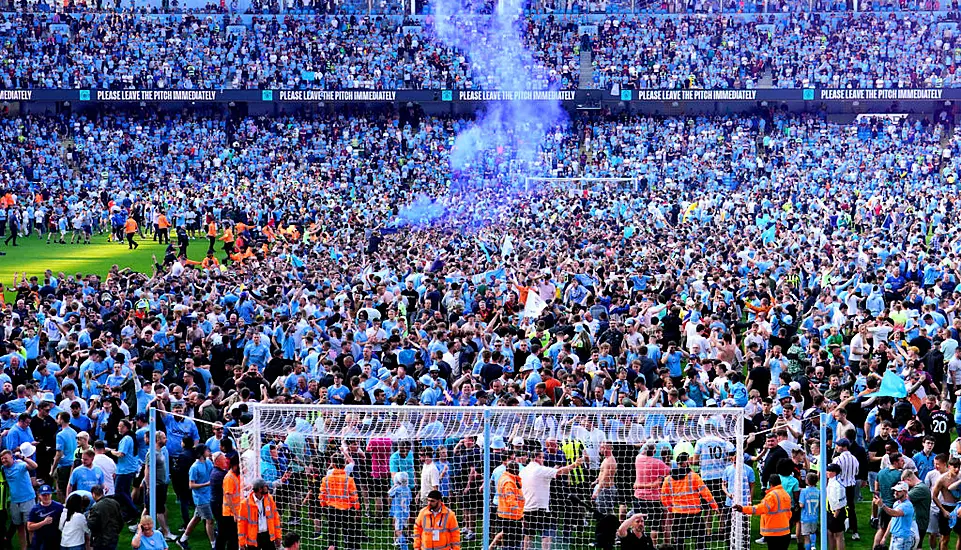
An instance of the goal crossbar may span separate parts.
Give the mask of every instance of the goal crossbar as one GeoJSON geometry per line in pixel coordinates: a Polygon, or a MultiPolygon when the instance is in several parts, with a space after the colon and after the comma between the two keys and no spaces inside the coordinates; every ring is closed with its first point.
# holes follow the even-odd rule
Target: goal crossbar
{"type": "MultiPolygon", "coordinates": [[[[734,467],[734,479],[744,480],[744,410],[736,408],[629,408],[341,406],[249,403],[252,421],[236,432],[245,486],[261,477],[273,487],[286,528],[302,531],[303,548],[410,549],[413,523],[431,485],[436,483],[463,528],[465,549],[539,547],[566,550],[583,547],[605,527],[599,516],[584,513],[587,507],[620,520],[632,512],[651,514],[645,521],[662,541],[673,540],[676,548],[748,550],[750,543],[749,519],[731,511],[720,488],[719,469],[734,467]],[[646,508],[644,502],[671,502],[672,497],[655,482],[639,496],[633,481],[642,455],[657,458],[672,472],[680,452],[701,457],[693,462],[715,495],[719,512],[711,513],[705,500],[703,516],[694,524],[685,517],[646,508]],[[504,505],[498,505],[504,472],[516,461],[527,497],[536,493],[538,484],[549,488],[550,512],[524,509],[524,528],[516,531],[503,517],[504,505]],[[335,469],[344,467],[359,489],[356,513],[328,507],[317,497],[321,478],[336,475],[335,469]],[[543,463],[556,468],[582,457],[585,463],[566,479],[532,481],[535,454],[553,452],[562,462],[543,463]],[[606,468],[606,455],[616,464],[617,480],[629,478],[622,486],[602,481],[601,470],[606,468]],[[380,470],[389,455],[390,471],[380,470]],[[435,460],[441,481],[431,469],[435,460]],[[478,478],[462,471],[468,465],[478,478]]],[[[732,504],[747,504],[744,492],[731,488],[732,504]]]]}

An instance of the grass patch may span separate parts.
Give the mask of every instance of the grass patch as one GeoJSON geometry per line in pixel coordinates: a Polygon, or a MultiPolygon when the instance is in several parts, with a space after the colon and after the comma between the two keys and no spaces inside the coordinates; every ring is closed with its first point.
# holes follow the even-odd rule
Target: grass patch
{"type": "MultiPolygon", "coordinates": [[[[140,247],[135,250],[128,250],[127,243],[107,242],[107,235],[94,234],[89,245],[79,244],[46,244],[46,238],[38,239],[36,234],[19,239],[18,247],[0,244],[0,249],[8,254],[0,258],[0,281],[4,285],[5,298],[10,301],[16,294],[9,291],[15,273],[25,273],[29,276],[37,276],[42,285],[44,271],[50,269],[55,275],[61,272],[68,277],[77,273],[84,275],[95,274],[104,276],[113,265],[149,274],[153,270],[152,254],[162,261],[167,246],[153,242],[149,236],[138,240],[140,247]]],[[[207,249],[207,239],[198,238],[192,240],[188,249],[188,256],[194,260],[202,260],[207,249]]],[[[222,259],[223,254],[218,246],[217,255],[222,259]]]]}

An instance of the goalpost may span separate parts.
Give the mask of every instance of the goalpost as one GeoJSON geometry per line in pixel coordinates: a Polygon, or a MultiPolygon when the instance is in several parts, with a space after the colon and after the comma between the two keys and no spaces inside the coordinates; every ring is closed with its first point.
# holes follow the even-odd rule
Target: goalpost
{"type": "Polygon", "coordinates": [[[635,192],[640,191],[639,178],[570,177],[531,177],[525,177],[525,191],[531,191],[542,185],[551,185],[573,191],[587,192],[620,191],[628,191],[635,192]]]}
{"type": "Polygon", "coordinates": [[[659,545],[667,543],[677,550],[747,550],[750,546],[750,518],[732,511],[723,489],[734,495],[733,503],[748,504],[743,409],[430,407],[279,405],[250,403],[253,419],[237,438],[243,477],[248,487],[257,477],[267,481],[277,502],[284,532],[298,531],[304,549],[412,549],[413,525],[431,490],[438,489],[459,523],[463,549],[572,550],[588,548],[609,548],[616,529],[630,514],[644,514],[644,529],[659,545]],[[685,474],[677,460],[691,454],[691,469],[700,473],[713,501],[690,505],[698,496],[683,493],[685,474]],[[522,520],[510,511],[515,487],[526,496],[522,520]],[[356,496],[340,496],[340,487],[356,488],[356,496]],[[727,485],[723,479],[741,480],[742,490],[727,485]],[[323,487],[332,488],[325,502],[323,487]],[[692,514],[677,513],[686,506],[692,514]]]}

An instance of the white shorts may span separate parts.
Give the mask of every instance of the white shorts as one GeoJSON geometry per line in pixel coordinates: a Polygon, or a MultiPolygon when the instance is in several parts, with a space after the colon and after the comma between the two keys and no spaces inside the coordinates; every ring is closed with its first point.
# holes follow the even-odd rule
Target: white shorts
{"type": "Polygon", "coordinates": [[[801,522],[801,534],[804,536],[808,536],[814,534],[818,534],[818,523],[805,523],[801,522]]]}
{"type": "Polygon", "coordinates": [[[890,546],[890,550],[913,550],[915,541],[915,539],[913,536],[905,538],[903,537],[896,537],[892,536],[890,546]]]}
{"type": "Polygon", "coordinates": [[[930,513],[928,525],[926,531],[927,534],[939,535],[939,524],[938,519],[940,516],[940,510],[932,510],[930,513]]]}

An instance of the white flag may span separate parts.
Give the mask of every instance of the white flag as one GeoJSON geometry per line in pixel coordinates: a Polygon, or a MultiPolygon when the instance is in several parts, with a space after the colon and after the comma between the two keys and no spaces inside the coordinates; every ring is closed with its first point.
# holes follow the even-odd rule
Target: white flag
{"type": "Polygon", "coordinates": [[[522,315],[529,318],[535,318],[539,316],[543,310],[547,307],[547,303],[542,299],[536,291],[533,288],[528,291],[525,306],[522,315]]]}
{"type": "Polygon", "coordinates": [[[501,250],[502,258],[505,258],[514,252],[514,248],[513,239],[512,235],[507,234],[503,240],[501,250]]]}

